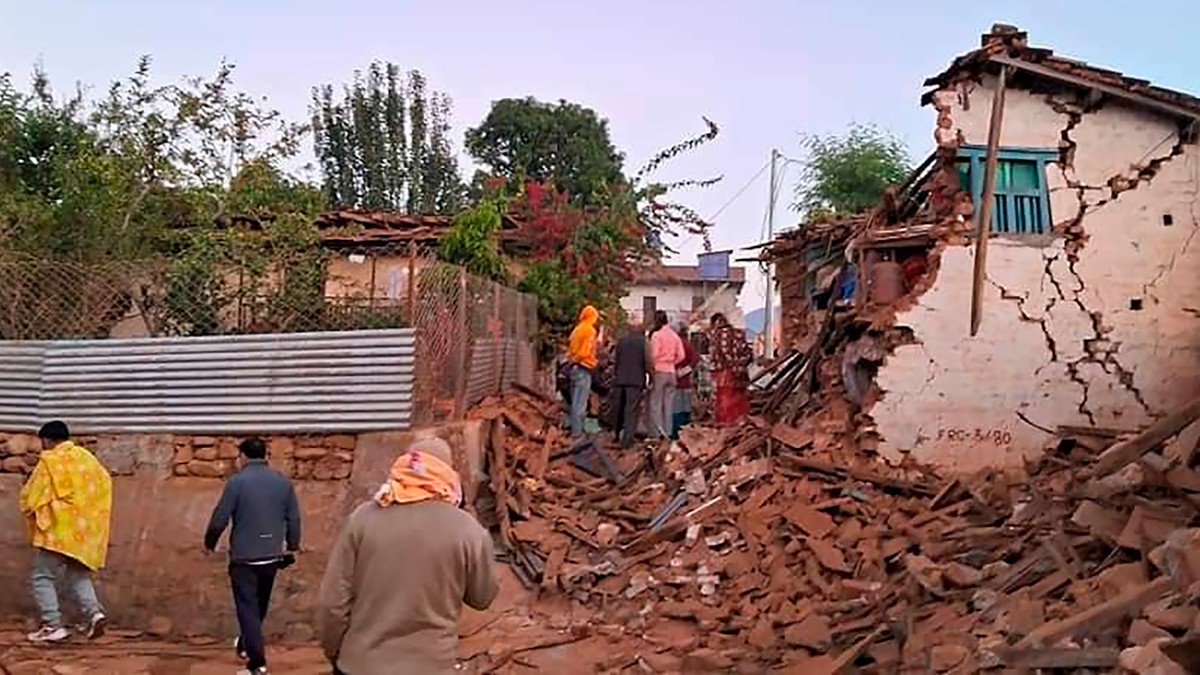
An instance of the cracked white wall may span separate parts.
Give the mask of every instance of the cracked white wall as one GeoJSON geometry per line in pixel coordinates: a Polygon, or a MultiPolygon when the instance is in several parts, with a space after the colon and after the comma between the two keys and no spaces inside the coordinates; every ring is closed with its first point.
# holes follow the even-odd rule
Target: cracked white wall
{"type": "MultiPolygon", "coordinates": [[[[1061,424],[1135,427],[1200,393],[1200,156],[1196,145],[1179,145],[1176,121],[1112,100],[1088,111],[1062,93],[1053,96],[1009,89],[1001,143],[1007,146],[1069,148],[1068,161],[1047,167],[1052,219],[1059,234],[1034,238],[992,238],[989,247],[983,319],[979,336],[968,336],[973,246],[946,247],[934,284],[910,310],[899,315],[896,324],[911,327],[919,344],[899,347],[880,370],[877,381],[884,394],[870,412],[883,439],[882,452],[892,461],[910,453],[917,460],[956,470],[1018,465],[1025,456],[1039,452],[1049,437],[1019,417],[1051,429],[1061,424]],[[1124,189],[1114,197],[1110,181],[1124,189]]],[[[966,144],[985,144],[993,81],[940,94],[966,144]]]]}

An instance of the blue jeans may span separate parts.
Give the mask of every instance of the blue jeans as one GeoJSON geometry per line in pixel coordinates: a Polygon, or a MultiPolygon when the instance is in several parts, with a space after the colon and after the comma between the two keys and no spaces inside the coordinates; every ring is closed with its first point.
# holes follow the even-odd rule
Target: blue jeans
{"type": "Polygon", "coordinates": [[[572,437],[577,437],[583,434],[585,420],[587,416],[588,404],[591,388],[591,372],[582,366],[574,365],[571,375],[572,391],[569,420],[572,437]]]}
{"type": "Polygon", "coordinates": [[[63,585],[76,602],[86,620],[102,611],[94,589],[91,570],[81,563],[61,553],[35,548],[31,578],[31,584],[34,600],[39,610],[42,625],[57,628],[62,627],[62,618],[57,590],[59,584],[63,585]]]}

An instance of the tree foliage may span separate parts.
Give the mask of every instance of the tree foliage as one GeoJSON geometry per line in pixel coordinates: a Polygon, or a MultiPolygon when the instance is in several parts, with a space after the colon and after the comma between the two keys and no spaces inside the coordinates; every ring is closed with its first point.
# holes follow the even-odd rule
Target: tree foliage
{"type": "MultiPolygon", "coordinates": [[[[509,203],[508,211],[523,221],[532,249],[518,287],[538,297],[543,353],[571,328],[581,306],[587,303],[609,312],[619,311],[619,302],[639,270],[660,256],[669,237],[689,233],[703,233],[708,225],[695,211],[668,198],[673,192],[684,189],[710,187],[721,178],[659,182],[650,179],[654,173],[670,161],[715,139],[720,129],[705,118],[706,130],[653,155],[631,180],[621,177],[608,183],[598,183],[585,194],[571,191],[548,170],[543,181],[525,181],[516,187],[517,196],[509,203]]],[[[549,167],[558,159],[553,144],[538,147],[524,146],[523,152],[549,153],[549,157],[527,157],[528,165],[549,167]]],[[[512,137],[534,139],[538,130],[536,125],[512,131],[512,137]]],[[[509,186],[523,174],[518,171],[496,178],[509,186]]],[[[532,105],[536,115],[546,112],[545,105],[532,105]]],[[[530,119],[504,115],[513,124],[530,119]]],[[[503,102],[498,102],[493,109],[493,117],[503,102]]],[[[530,105],[523,104],[519,108],[528,112],[530,105]]],[[[589,119],[600,120],[593,113],[589,119]]]]}
{"type": "Polygon", "coordinates": [[[296,153],[304,127],[284,121],[278,112],[261,107],[253,98],[233,88],[233,65],[222,63],[212,78],[192,78],[177,84],[153,85],[149,58],[142,58],[131,77],[113,83],[102,98],[90,106],[79,94],[56,100],[45,73],[35,72],[29,93],[20,92],[6,75],[0,79],[0,219],[10,248],[40,255],[82,259],[135,258],[170,249],[172,227],[184,225],[208,225],[230,216],[233,179],[250,165],[268,168],[282,189],[298,189],[298,184],[284,179],[276,167],[296,153]]]}
{"type": "Polygon", "coordinates": [[[502,192],[480,200],[476,205],[461,212],[455,218],[453,224],[440,243],[439,257],[446,262],[460,266],[475,275],[501,282],[507,280],[507,267],[501,249],[499,238],[502,222],[502,215],[507,209],[507,200],[502,192]]]}
{"type": "Polygon", "coordinates": [[[404,78],[395,64],[375,62],[364,73],[356,70],[352,83],[344,87],[340,97],[336,95],[334,86],[329,84],[313,89],[312,117],[314,148],[322,174],[327,203],[332,207],[353,207],[421,213],[449,213],[461,206],[465,191],[449,139],[451,103],[446,94],[429,91],[424,75],[414,69],[404,78]]]}
{"type": "MultiPolygon", "coordinates": [[[[114,82],[97,101],[87,101],[80,94],[56,99],[45,74],[37,70],[27,93],[19,90],[6,75],[0,82],[0,249],[45,259],[102,263],[135,260],[144,279],[114,281],[126,289],[111,301],[115,307],[137,302],[152,331],[197,335],[223,331],[231,302],[253,309],[255,316],[277,325],[298,325],[302,313],[320,310],[322,258],[311,219],[321,204],[321,192],[286,174],[280,167],[296,154],[305,126],[290,123],[234,86],[232,65],[222,63],[213,76],[163,85],[153,83],[149,59],[142,58],[130,77],[114,82]],[[223,227],[246,217],[256,222],[254,230],[223,227]],[[171,259],[164,267],[147,260],[165,254],[171,259]]],[[[50,308],[71,308],[79,289],[61,285],[51,276],[24,279],[20,297],[50,308]]]]}
{"type": "Polygon", "coordinates": [[[591,109],[561,99],[556,105],[529,98],[495,100],[484,122],[466,132],[466,146],[471,155],[495,176],[504,177],[513,193],[519,191],[527,182],[550,183],[576,203],[589,205],[604,202],[613,187],[625,181],[622,171],[623,155],[616,150],[609,136],[608,123],[591,109]]]}
{"type": "Polygon", "coordinates": [[[669,198],[671,193],[686,189],[702,189],[711,187],[722,180],[721,176],[705,179],[689,179],[667,182],[650,181],[649,177],[665,164],[686,152],[695,150],[716,139],[719,134],[719,127],[707,118],[702,118],[707,128],[704,132],[669,147],[655,154],[638,172],[632,181],[632,189],[627,193],[635,204],[648,246],[656,250],[672,251],[667,243],[668,238],[683,234],[702,235],[706,237],[711,224],[689,207],[669,198]]]}
{"type": "Polygon", "coordinates": [[[794,208],[808,216],[822,211],[843,214],[860,212],[875,205],[889,185],[901,183],[910,171],[911,162],[904,144],[894,135],[870,125],[853,124],[844,135],[807,136],[802,139],[802,145],[807,154],[795,191],[794,208]]]}

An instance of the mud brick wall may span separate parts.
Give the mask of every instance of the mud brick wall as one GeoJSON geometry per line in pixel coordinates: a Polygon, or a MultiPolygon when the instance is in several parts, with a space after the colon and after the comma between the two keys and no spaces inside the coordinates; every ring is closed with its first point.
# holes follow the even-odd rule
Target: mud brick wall
{"type": "MultiPolygon", "coordinates": [[[[203,555],[203,530],[224,486],[224,478],[237,470],[237,436],[122,435],[81,437],[75,440],[91,449],[114,476],[114,506],[108,564],[98,577],[97,590],[116,627],[144,630],[149,626],[176,637],[191,635],[232,636],[235,628],[225,557],[203,555]]],[[[302,641],[313,638],[312,614],[328,554],[347,514],[375,492],[396,456],[414,439],[412,431],[353,435],[277,436],[267,438],[270,463],[294,480],[303,517],[303,551],[296,565],[280,574],[266,630],[274,637],[302,641]]],[[[0,569],[0,618],[34,616],[28,588],[30,557],[25,525],[16,507],[18,492],[36,461],[41,445],[35,435],[0,432],[0,569]]],[[[478,471],[479,423],[469,422],[441,427],[433,431],[451,444],[468,489],[478,471]]]]}
{"type": "MultiPolygon", "coordinates": [[[[267,440],[272,466],[293,480],[310,480],[321,481],[346,480],[351,476],[357,437],[353,435],[334,435],[330,436],[272,437],[267,440]]],[[[222,478],[236,471],[241,438],[204,436],[175,436],[174,441],[173,472],[174,476],[190,476],[206,478],[222,478]]]]}

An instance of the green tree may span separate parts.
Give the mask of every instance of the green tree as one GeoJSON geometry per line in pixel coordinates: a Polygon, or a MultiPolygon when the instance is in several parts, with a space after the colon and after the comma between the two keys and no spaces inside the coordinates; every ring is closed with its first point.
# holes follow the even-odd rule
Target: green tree
{"type": "Polygon", "coordinates": [[[444,213],[456,211],[462,204],[465,190],[449,139],[451,102],[445,94],[429,91],[424,75],[414,69],[404,78],[395,64],[375,62],[364,73],[356,70],[352,83],[344,87],[340,98],[330,84],[313,89],[312,116],[314,147],[322,175],[327,204],[332,207],[351,207],[419,213],[444,213]]]}
{"type": "Polygon", "coordinates": [[[530,97],[522,99],[503,99],[494,102],[489,113],[481,125],[466,132],[466,146],[471,155],[494,175],[505,178],[515,193],[528,182],[550,182],[570,196],[575,203],[596,204],[605,200],[613,186],[624,182],[622,171],[623,155],[614,147],[609,135],[608,124],[591,109],[564,100],[550,105],[530,97]]]}
{"type": "Polygon", "coordinates": [[[904,144],[894,135],[870,125],[852,124],[844,135],[805,136],[801,144],[807,154],[795,190],[793,208],[809,216],[823,211],[844,214],[856,213],[874,206],[888,186],[901,183],[910,171],[911,162],[904,144]]]}
{"type": "Polygon", "coordinates": [[[102,98],[88,109],[80,94],[56,101],[44,72],[36,71],[28,95],[17,90],[8,77],[0,78],[0,216],[11,248],[44,255],[85,259],[142,257],[168,247],[170,225],[205,225],[228,216],[231,182],[249,163],[276,166],[296,153],[303,126],[284,122],[278,112],[261,107],[255,99],[234,89],[232,65],[223,63],[212,78],[192,78],[177,84],[153,85],[149,58],[143,57],[131,77],[113,83],[102,98]]]}
{"type": "Polygon", "coordinates": [[[481,200],[474,206],[459,213],[455,218],[453,224],[440,243],[439,257],[446,262],[462,266],[470,273],[504,283],[507,277],[507,269],[499,241],[499,235],[502,224],[502,214],[507,204],[507,198],[501,193],[481,200]]]}

